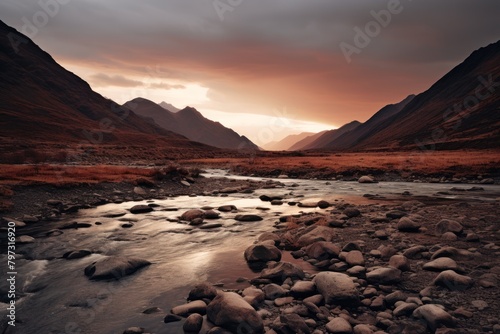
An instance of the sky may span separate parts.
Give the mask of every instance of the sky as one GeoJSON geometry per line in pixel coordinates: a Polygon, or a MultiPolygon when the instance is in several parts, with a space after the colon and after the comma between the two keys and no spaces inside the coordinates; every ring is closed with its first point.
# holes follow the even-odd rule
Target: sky
{"type": "Polygon", "coordinates": [[[336,128],[353,120],[365,121],[385,105],[399,102],[409,95],[423,92],[476,49],[498,40],[500,36],[500,1],[496,0],[348,0],[155,0],[147,1],[125,0],[1,0],[0,5],[0,19],[32,38],[40,47],[51,54],[56,61],[88,82],[95,91],[122,104],[136,97],[143,97],[158,103],[166,101],[179,108],[190,106],[197,108],[202,114],[225,125],[246,136],[259,145],[278,140],[289,134],[336,128]]]}

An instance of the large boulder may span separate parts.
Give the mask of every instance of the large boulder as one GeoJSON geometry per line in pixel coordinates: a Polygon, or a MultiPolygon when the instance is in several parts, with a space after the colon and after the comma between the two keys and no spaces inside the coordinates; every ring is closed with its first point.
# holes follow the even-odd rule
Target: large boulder
{"type": "Polygon", "coordinates": [[[109,256],[111,257],[106,257],[94,262],[86,267],[84,271],[85,275],[92,280],[115,279],[119,279],[123,277],[134,273],[141,268],[142,268],[151,264],[149,261],[137,258],[129,258],[117,256],[109,256]]]}
{"type": "Polygon", "coordinates": [[[245,250],[244,255],[247,262],[260,262],[277,261],[281,261],[281,252],[278,248],[273,245],[275,241],[269,241],[265,243],[256,244],[252,245],[245,250]]]}
{"type": "Polygon", "coordinates": [[[233,292],[222,292],[207,306],[207,316],[209,321],[216,325],[232,331],[234,333],[238,333],[259,334],[264,332],[264,326],[261,318],[252,306],[248,303],[239,295],[233,292]]]}
{"type": "Polygon", "coordinates": [[[345,274],[333,272],[321,272],[316,275],[313,281],[316,285],[317,290],[321,293],[324,298],[326,304],[356,304],[359,300],[359,294],[351,278],[345,274]]]}
{"type": "Polygon", "coordinates": [[[298,267],[291,263],[287,262],[277,262],[267,268],[262,270],[260,276],[261,278],[270,279],[276,281],[282,282],[288,277],[292,278],[296,278],[303,279],[305,276],[304,272],[298,267]]]}

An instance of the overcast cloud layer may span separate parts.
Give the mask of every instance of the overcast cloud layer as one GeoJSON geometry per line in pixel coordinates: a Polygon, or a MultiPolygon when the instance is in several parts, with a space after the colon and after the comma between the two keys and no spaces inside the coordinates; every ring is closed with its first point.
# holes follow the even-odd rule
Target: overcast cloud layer
{"type": "Polygon", "coordinates": [[[372,12],[386,10],[395,1],[275,0],[172,0],[167,1],[97,0],[59,0],[63,5],[47,7],[54,15],[34,33],[26,24],[41,18],[42,5],[57,0],[3,0],[0,4],[0,19],[21,31],[28,32],[37,44],[50,53],[60,63],[88,81],[95,90],[122,103],[139,95],[158,102],[165,100],[179,107],[190,105],[207,110],[251,114],[273,114],[273,110],[286,110],[286,118],[324,123],[330,126],[339,126],[354,119],[364,121],[384,105],[397,102],[410,94],[422,92],[476,49],[498,40],[500,35],[500,2],[496,0],[423,0],[419,1],[401,0],[389,22],[377,30],[372,12]],[[341,43],[355,46],[356,26],[364,31],[367,24],[373,29],[371,40],[352,54],[350,64],[340,48],[341,43]]]}

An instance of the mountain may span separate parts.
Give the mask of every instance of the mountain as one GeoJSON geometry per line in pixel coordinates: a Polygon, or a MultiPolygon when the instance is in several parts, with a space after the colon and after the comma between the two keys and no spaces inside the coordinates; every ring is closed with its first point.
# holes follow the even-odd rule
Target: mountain
{"type": "Polygon", "coordinates": [[[235,149],[245,149],[258,150],[257,146],[244,136],[241,136],[231,129],[225,127],[221,124],[210,120],[206,118],[198,111],[195,108],[187,107],[177,112],[171,112],[151,101],[143,98],[136,98],[127,102],[123,106],[132,110],[137,114],[149,119],[163,128],[180,134],[194,141],[220,148],[235,149]]]}
{"type": "Polygon", "coordinates": [[[357,128],[361,123],[357,121],[353,121],[346,124],[337,129],[329,130],[324,133],[313,141],[302,148],[302,150],[319,149],[326,148],[328,144],[334,141],[338,138],[344,134],[353,130],[357,128]]]}
{"type": "Polygon", "coordinates": [[[163,108],[173,113],[180,111],[180,109],[176,107],[171,104],[164,101],[158,104],[163,108]]]}
{"type": "Polygon", "coordinates": [[[278,141],[276,141],[270,142],[263,146],[264,149],[271,151],[283,151],[287,150],[296,143],[314,134],[315,133],[307,132],[301,132],[303,133],[290,135],[278,141]]]}
{"type": "Polygon", "coordinates": [[[52,143],[60,146],[79,145],[79,147],[105,144],[124,145],[159,145],[166,147],[188,149],[207,149],[207,147],[191,142],[187,138],[151,123],[127,109],[93,91],[87,82],[65,69],[27,37],[0,21],[0,128],[0,144],[4,152],[26,148],[34,149],[43,144],[52,143]]]}
{"type": "Polygon", "coordinates": [[[320,148],[341,150],[353,147],[358,143],[372,136],[385,127],[388,119],[399,113],[406,105],[412,101],[415,95],[410,95],[400,102],[395,104],[391,104],[384,107],[377,112],[368,120],[355,128],[328,141],[317,142],[314,148],[320,148]]]}
{"type": "Polygon", "coordinates": [[[288,148],[289,151],[295,151],[302,150],[307,146],[323,135],[323,134],[327,132],[329,130],[325,130],[315,134],[313,134],[297,142],[288,148]]]}
{"type": "Polygon", "coordinates": [[[375,130],[368,136],[359,140],[351,149],[358,150],[379,150],[408,149],[432,150],[438,149],[485,148],[500,148],[500,41],[497,42],[474,51],[468,58],[445,75],[427,90],[413,98],[401,111],[388,118],[375,130]]]}

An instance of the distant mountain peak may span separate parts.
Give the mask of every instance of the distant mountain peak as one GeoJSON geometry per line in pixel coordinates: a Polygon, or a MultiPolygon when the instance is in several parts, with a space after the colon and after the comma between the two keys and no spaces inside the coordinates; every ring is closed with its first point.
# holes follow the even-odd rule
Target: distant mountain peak
{"type": "Polygon", "coordinates": [[[158,104],[163,108],[171,112],[175,113],[181,110],[173,105],[164,101],[158,104]]]}

